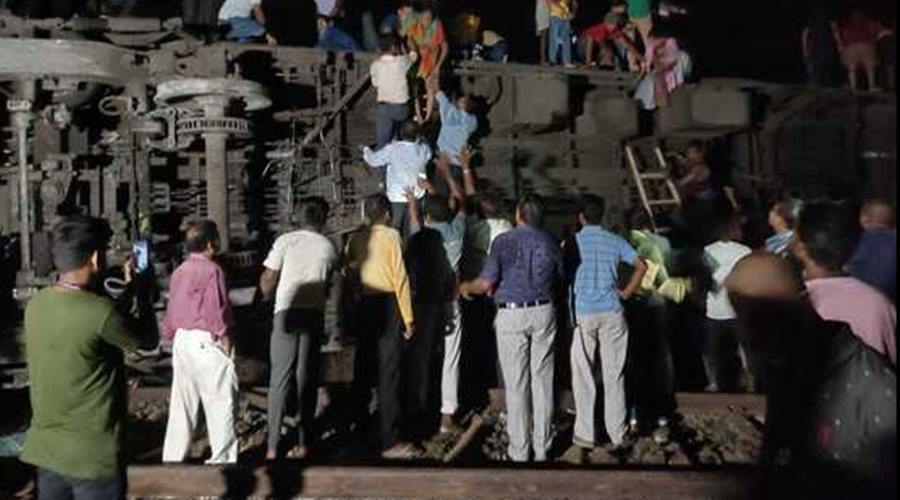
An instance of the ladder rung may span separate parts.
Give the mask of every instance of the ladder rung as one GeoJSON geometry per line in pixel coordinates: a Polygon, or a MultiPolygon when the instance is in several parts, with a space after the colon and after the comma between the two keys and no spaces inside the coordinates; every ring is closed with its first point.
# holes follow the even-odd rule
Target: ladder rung
{"type": "Polygon", "coordinates": [[[678,200],[672,199],[668,199],[666,200],[648,200],[648,205],[653,206],[662,206],[675,205],[679,205],[678,200]]]}
{"type": "Polygon", "coordinates": [[[639,175],[642,180],[646,179],[649,180],[666,180],[670,177],[668,175],[660,173],[643,173],[639,175]]]}

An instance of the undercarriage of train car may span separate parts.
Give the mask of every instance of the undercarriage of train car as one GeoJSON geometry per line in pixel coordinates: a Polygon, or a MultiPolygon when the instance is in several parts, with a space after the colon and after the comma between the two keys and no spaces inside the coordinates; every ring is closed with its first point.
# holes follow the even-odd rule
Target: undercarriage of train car
{"type": "MultiPolygon", "coordinates": [[[[162,289],[181,253],[182,226],[192,219],[211,218],[221,227],[224,258],[237,287],[251,288],[272,238],[290,228],[296,201],[308,196],[323,196],[331,207],[327,231],[336,241],[362,223],[361,199],[380,190],[381,178],[361,163],[361,146],[374,142],[375,98],[368,79],[371,55],[334,53],[302,48],[201,42],[182,32],[177,22],[129,18],[53,20],[30,20],[0,15],[0,121],[3,145],[0,154],[0,234],[5,262],[2,282],[20,302],[53,279],[49,232],[60,215],[83,213],[108,219],[114,232],[110,261],[122,262],[142,239],[151,244],[153,269],[162,289]]],[[[522,65],[467,62],[453,67],[453,85],[480,102],[477,169],[480,187],[510,201],[525,192],[542,193],[562,212],[587,191],[607,199],[610,225],[621,225],[631,209],[642,209],[664,221],[662,195],[640,181],[642,169],[660,159],[658,152],[698,138],[718,146],[747,195],[774,190],[795,172],[784,162],[819,150],[821,158],[858,163],[862,151],[869,151],[872,168],[886,172],[896,160],[894,145],[859,133],[858,122],[889,123],[881,118],[896,112],[893,99],[830,98],[756,82],[712,81],[691,85],[673,96],[672,106],[651,116],[640,112],[632,96],[636,75],[592,70],[566,70],[522,65]],[[809,142],[816,133],[829,135],[827,148],[809,142]]],[[[864,178],[835,166],[834,185],[864,184],[864,178]]],[[[801,175],[790,182],[816,184],[801,175]]]]}

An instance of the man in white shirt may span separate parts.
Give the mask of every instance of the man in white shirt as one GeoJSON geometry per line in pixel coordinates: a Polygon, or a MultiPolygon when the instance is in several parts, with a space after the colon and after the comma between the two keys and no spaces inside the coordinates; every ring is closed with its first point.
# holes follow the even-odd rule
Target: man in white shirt
{"type": "Polygon", "coordinates": [[[269,45],[276,45],[276,39],[265,31],[266,19],[261,0],[226,0],[219,11],[218,18],[220,23],[230,27],[226,36],[229,40],[245,43],[264,37],[269,45]]]}
{"type": "Polygon", "coordinates": [[[377,112],[377,148],[380,149],[399,137],[402,128],[409,115],[409,107],[410,93],[408,79],[408,73],[415,59],[415,51],[409,55],[402,55],[397,38],[386,36],[381,38],[381,57],[371,64],[370,70],[372,83],[377,92],[378,105],[377,112]]]}
{"type": "Polygon", "coordinates": [[[422,182],[427,180],[426,166],[433,156],[431,148],[418,140],[419,128],[413,121],[407,121],[403,127],[401,140],[397,140],[376,151],[366,147],[363,153],[364,160],[370,166],[376,168],[386,168],[385,179],[385,186],[386,194],[392,206],[392,226],[399,231],[407,238],[410,233],[407,205],[406,191],[411,190],[416,200],[421,200],[425,194],[425,189],[421,186],[422,182]]]}
{"type": "Polygon", "coordinates": [[[288,458],[305,458],[309,452],[310,428],[316,406],[318,363],[321,343],[324,336],[325,307],[328,299],[331,276],[337,262],[337,252],[331,241],[321,234],[327,218],[328,204],[323,198],[313,198],[304,202],[300,208],[300,229],[283,235],[277,239],[264,265],[265,269],[260,281],[260,288],[264,299],[275,298],[275,312],[270,352],[271,365],[268,404],[268,459],[277,459],[281,435],[282,420],[292,384],[298,401],[295,417],[297,423],[297,444],[288,454],[288,458]]]}
{"type": "Polygon", "coordinates": [[[730,302],[724,284],[739,260],[752,253],[752,249],[738,242],[741,238],[741,230],[739,218],[736,214],[730,214],[718,223],[717,231],[718,240],[705,248],[704,259],[712,278],[706,302],[706,323],[703,353],[703,359],[709,383],[707,390],[713,392],[731,388],[734,382],[733,370],[738,356],[739,342],[736,320],[737,316],[730,302]]]}

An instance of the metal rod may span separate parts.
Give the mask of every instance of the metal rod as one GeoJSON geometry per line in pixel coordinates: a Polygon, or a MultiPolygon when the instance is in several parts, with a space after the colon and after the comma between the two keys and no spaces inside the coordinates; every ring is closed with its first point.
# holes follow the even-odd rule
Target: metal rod
{"type": "MultiPolygon", "coordinates": [[[[218,227],[220,235],[221,250],[227,252],[230,248],[230,227],[228,197],[227,155],[226,147],[227,139],[227,134],[219,132],[209,132],[204,135],[205,143],[205,165],[207,208],[207,215],[218,227]]],[[[206,118],[216,118],[224,116],[227,99],[220,97],[204,97],[201,103],[206,118]]]]}

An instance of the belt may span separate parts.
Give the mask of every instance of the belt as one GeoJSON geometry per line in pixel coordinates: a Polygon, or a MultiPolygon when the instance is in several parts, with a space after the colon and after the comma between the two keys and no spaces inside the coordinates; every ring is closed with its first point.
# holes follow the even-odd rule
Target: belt
{"type": "Polygon", "coordinates": [[[544,300],[540,301],[536,301],[520,303],[501,303],[497,304],[498,309],[526,309],[531,308],[538,307],[551,304],[553,302],[549,300],[544,300]]]}

